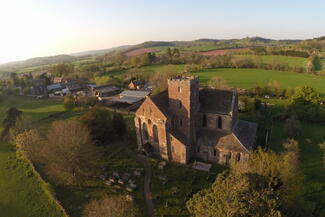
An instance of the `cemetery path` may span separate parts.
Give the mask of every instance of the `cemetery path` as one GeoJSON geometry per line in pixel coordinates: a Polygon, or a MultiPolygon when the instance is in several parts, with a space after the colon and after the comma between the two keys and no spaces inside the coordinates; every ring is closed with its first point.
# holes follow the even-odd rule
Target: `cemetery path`
{"type": "Polygon", "coordinates": [[[154,212],[154,205],[152,199],[152,194],[150,188],[151,179],[152,175],[152,169],[146,157],[141,155],[138,155],[131,150],[125,146],[124,147],[125,149],[128,154],[135,159],[143,164],[145,172],[144,185],[144,194],[147,207],[148,216],[151,217],[155,217],[154,212]]]}

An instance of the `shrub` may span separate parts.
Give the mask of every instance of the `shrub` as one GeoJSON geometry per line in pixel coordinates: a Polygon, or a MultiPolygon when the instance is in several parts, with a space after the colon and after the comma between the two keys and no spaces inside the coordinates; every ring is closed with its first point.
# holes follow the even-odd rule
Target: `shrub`
{"type": "Polygon", "coordinates": [[[72,111],[75,107],[75,101],[73,96],[71,95],[66,95],[64,98],[64,107],[66,111],[72,111]]]}
{"type": "Polygon", "coordinates": [[[221,77],[217,76],[215,77],[214,77],[208,82],[208,86],[212,88],[228,89],[229,87],[227,81],[221,77]]]}

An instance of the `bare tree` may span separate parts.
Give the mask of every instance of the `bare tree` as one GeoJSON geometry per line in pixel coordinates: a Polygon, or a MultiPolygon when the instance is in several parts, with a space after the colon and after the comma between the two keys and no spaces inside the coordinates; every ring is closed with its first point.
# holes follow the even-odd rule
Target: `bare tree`
{"type": "Polygon", "coordinates": [[[208,86],[214,88],[226,89],[229,88],[227,81],[224,78],[217,76],[215,77],[214,77],[208,82],[208,86]]]}
{"type": "Polygon", "coordinates": [[[93,175],[97,168],[96,164],[100,158],[100,152],[92,141],[88,128],[81,123],[75,120],[70,120],[68,121],[58,121],[53,123],[48,132],[47,139],[42,148],[42,162],[45,166],[46,172],[53,181],[58,184],[68,185],[82,182],[82,179],[93,175]]]}

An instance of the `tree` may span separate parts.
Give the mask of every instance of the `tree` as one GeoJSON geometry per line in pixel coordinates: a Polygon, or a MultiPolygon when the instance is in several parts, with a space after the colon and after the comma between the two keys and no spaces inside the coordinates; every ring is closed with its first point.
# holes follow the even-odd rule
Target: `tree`
{"type": "Polygon", "coordinates": [[[282,208],[287,215],[290,216],[300,217],[310,216],[314,208],[312,203],[305,200],[304,195],[305,191],[302,172],[300,166],[298,143],[292,139],[283,144],[285,152],[278,154],[270,151],[266,152],[260,149],[251,154],[249,159],[232,165],[231,172],[237,174],[258,174],[266,177],[268,181],[268,185],[272,188],[274,192],[278,192],[280,199],[282,208]]]}
{"type": "Polygon", "coordinates": [[[320,104],[319,106],[320,99],[319,94],[314,88],[307,86],[303,86],[299,87],[296,87],[293,95],[289,98],[287,106],[288,112],[290,115],[295,114],[301,120],[315,121],[319,121],[320,111],[320,104]]]}
{"type": "Polygon", "coordinates": [[[309,72],[314,72],[321,69],[321,65],[319,57],[316,53],[313,53],[308,59],[307,63],[306,64],[306,71],[309,72]]]}
{"type": "Polygon", "coordinates": [[[17,74],[15,73],[11,73],[10,75],[10,79],[11,85],[16,86],[20,85],[19,84],[19,79],[17,74]]]}
{"type": "Polygon", "coordinates": [[[105,145],[109,144],[114,141],[117,137],[116,132],[114,128],[113,117],[111,112],[104,108],[97,106],[95,106],[82,116],[80,117],[80,121],[86,125],[90,131],[93,141],[98,145],[105,145]]]}
{"type": "Polygon", "coordinates": [[[103,76],[97,77],[97,75],[94,79],[97,86],[103,85],[114,84],[115,82],[112,77],[108,76],[103,76]]]}
{"type": "Polygon", "coordinates": [[[288,118],[285,123],[284,127],[284,131],[286,135],[290,138],[292,138],[296,139],[300,137],[302,133],[302,129],[300,121],[294,116],[288,118]]]}
{"type": "Polygon", "coordinates": [[[193,196],[186,204],[187,207],[190,213],[197,217],[244,217],[248,216],[253,217],[279,217],[283,216],[280,207],[280,202],[277,191],[275,193],[269,185],[266,178],[257,174],[232,174],[228,175],[224,173],[217,177],[211,188],[201,191],[193,196]]]}
{"type": "Polygon", "coordinates": [[[325,143],[324,141],[321,145],[320,143],[320,147],[323,152],[323,165],[325,169],[325,143]]]}
{"type": "Polygon", "coordinates": [[[83,217],[136,217],[138,213],[138,209],[135,206],[133,202],[129,200],[124,196],[106,196],[101,199],[97,200],[93,200],[88,204],[86,206],[83,212],[83,217]]]}
{"type": "Polygon", "coordinates": [[[4,119],[2,123],[4,128],[1,135],[2,138],[5,138],[8,134],[11,128],[13,128],[18,120],[20,119],[22,115],[22,111],[19,110],[14,107],[10,107],[6,112],[5,118],[4,119]]]}
{"type": "Polygon", "coordinates": [[[240,96],[239,103],[239,110],[242,111],[248,112],[253,111],[256,109],[256,99],[248,96],[240,96]]]}
{"type": "Polygon", "coordinates": [[[73,96],[71,95],[66,95],[64,98],[64,102],[63,102],[65,110],[68,111],[72,111],[75,107],[75,101],[73,96]]]}
{"type": "Polygon", "coordinates": [[[53,76],[64,77],[68,78],[67,77],[73,76],[72,75],[74,72],[74,65],[70,63],[62,63],[58,64],[50,66],[49,71],[49,73],[53,76]]]}
{"type": "Polygon", "coordinates": [[[126,124],[124,119],[122,115],[118,113],[114,113],[113,118],[113,124],[116,135],[120,138],[122,138],[123,134],[124,136],[126,132],[126,124]]]}
{"type": "Polygon", "coordinates": [[[298,86],[300,87],[296,87],[293,95],[291,96],[290,101],[292,103],[298,102],[299,101],[304,103],[305,104],[311,103],[318,104],[320,99],[319,93],[312,87],[308,86],[298,86]]]}
{"type": "Polygon", "coordinates": [[[38,161],[40,158],[40,151],[45,141],[41,136],[38,131],[33,129],[34,130],[27,130],[19,134],[15,137],[16,152],[19,157],[22,157],[31,161],[34,162],[38,161]]]}
{"type": "Polygon", "coordinates": [[[226,89],[229,88],[227,81],[221,77],[217,76],[215,77],[214,77],[208,82],[208,86],[214,88],[226,89]]]}
{"type": "Polygon", "coordinates": [[[167,80],[177,75],[180,75],[180,73],[178,72],[176,67],[172,65],[169,65],[164,67],[159,71],[157,72],[151,77],[149,82],[154,86],[154,93],[158,93],[163,91],[167,89],[167,80]]]}
{"type": "Polygon", "coordinates": [[[41,153],[41,163],[45,166],[45,171],[52,181],[57,184],[70,185],[80,183],[86,178],[94,175],[98,167],[97,163],[101,156],[99,149],[94,144],[91,139],[90,133],[87,127],[83,124],[75,120],[71,120],[67,121],[60,121],[54,122],[48,130],[47,139],[42,148],[41,153]]]}
{"type": "Polygon", "coordinates": [[[280,96],[282,92],[281,87],[281,85],[279,81],[275,80],[272,80],[274,81],[270,81],[268,84],[268,88],[269,87],[273,90],[274,94],[274,95],[279,96],[280,96]]]}

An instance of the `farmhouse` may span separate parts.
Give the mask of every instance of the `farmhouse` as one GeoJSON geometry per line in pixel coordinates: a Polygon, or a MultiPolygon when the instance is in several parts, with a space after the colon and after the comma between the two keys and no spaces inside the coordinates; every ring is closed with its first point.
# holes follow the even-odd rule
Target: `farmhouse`
{"type": "Polygon", "coordinates": [[[145,82],[137,80],[131,80],[128,86],[129,89],[138,90],[142,89],[145,85],[145,82]]]}
{"type": "Polygon", "coordinates": [[[135,123],[138,144],[138,148],[145,151],[146,153],[150,152],[155,155],[166,160],[186,164],[193,158],[198,158],[206,161],[223,164],[228,164],[231,160],[240,161],[245,160],[254,148],[257,126],[255,123],[244,121],[238,119],[238,96],[236,90],[223,90],[203,88],[199,90],[199,82],[198,78],[190,77],[176,77],[168,80],[168,90],[157,95],[153,96],[147,96],[145,100],[136,112],[135,123]]]}
{"type": "Polygon", "coordinates": [[[46,83],[45,79],[36,79],[32,81],[32,86],[30,92],[31,95],[43,95],[47,93],[46,83]]]}
{"type": "Polygon", "coordinates": [[[141,101],[146,98],[145,97],[149,96],[151,92],[150,91],[132,90],[126,90],[119,94],[119,99],[115,100],[121,103],[133,104],[141,101]]]}
{"type": "Polygon", "coordinates": [[[104,85],[100,86],[97,86],[92,88],[92,95],[98,97],[104,97],[111,96],[119,92],[120,88],[116,87],[118,86],[110,85],[104,85]]]}

